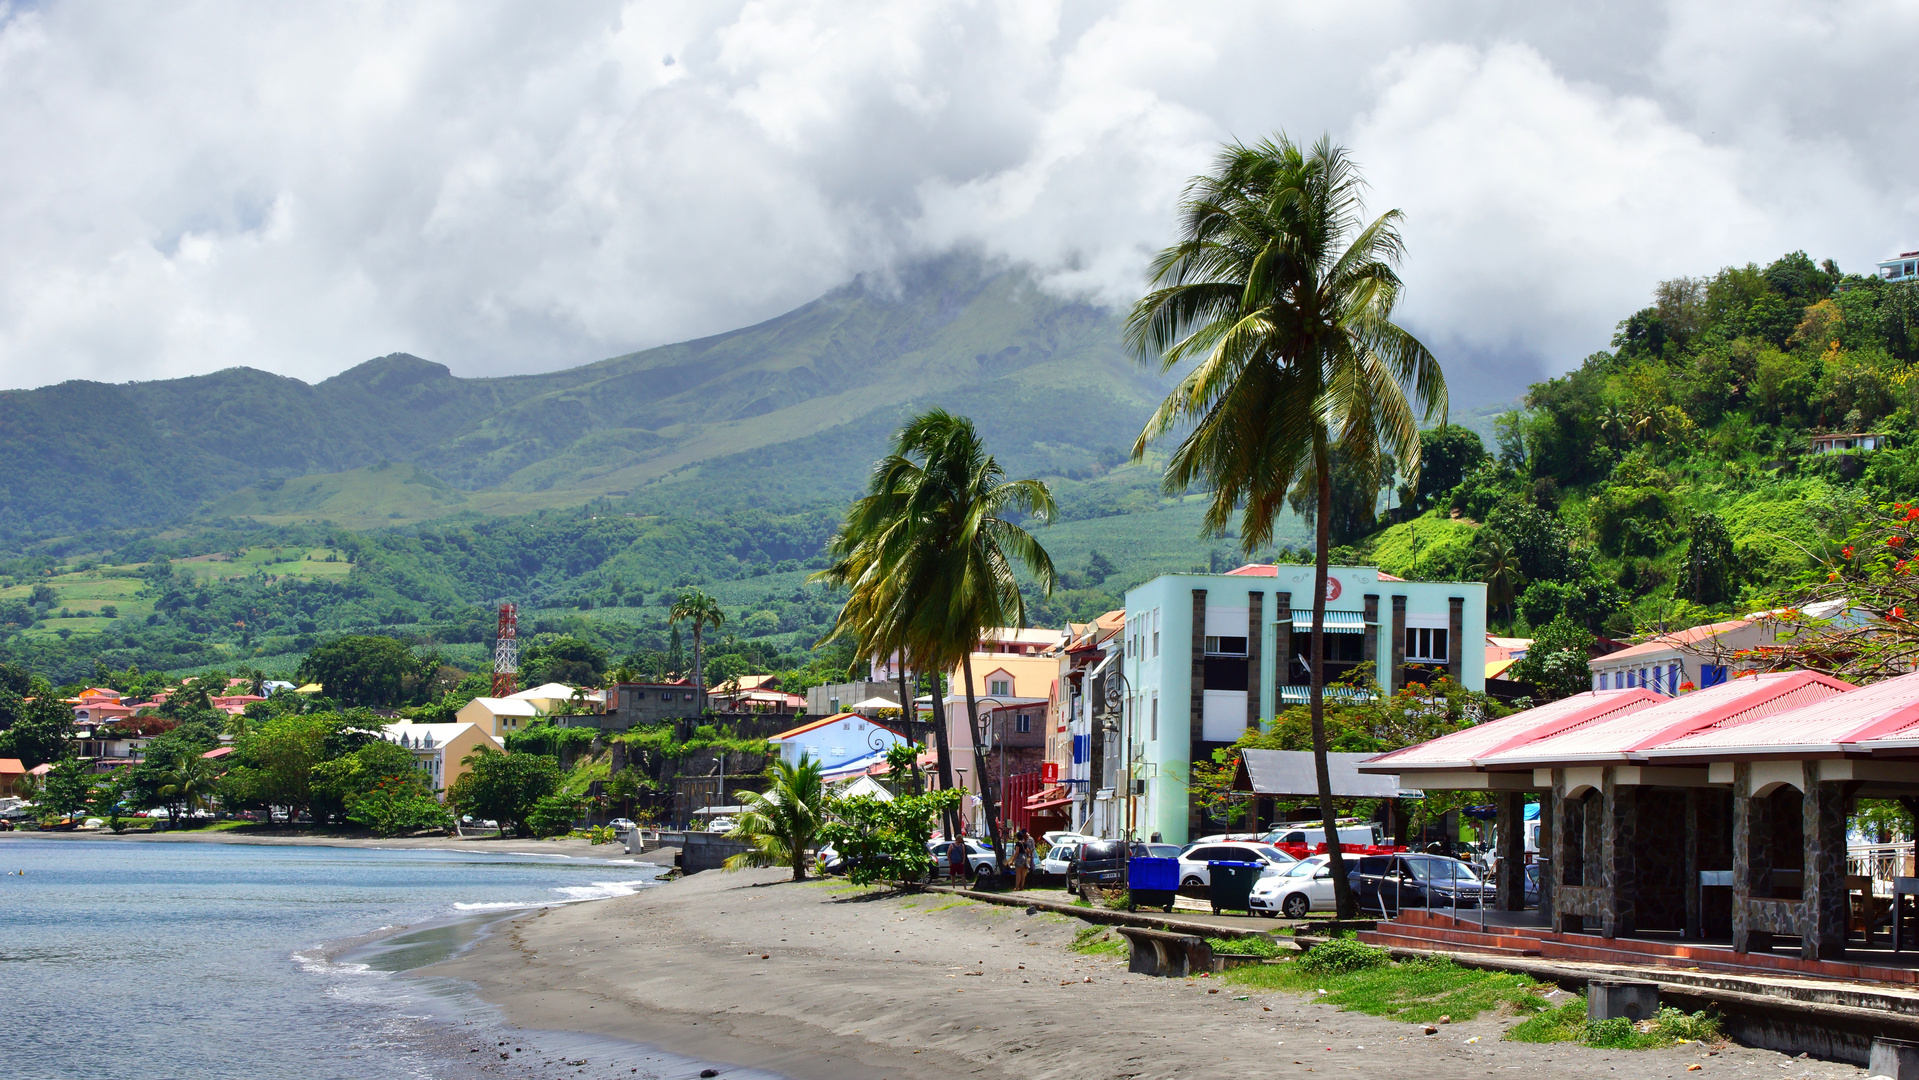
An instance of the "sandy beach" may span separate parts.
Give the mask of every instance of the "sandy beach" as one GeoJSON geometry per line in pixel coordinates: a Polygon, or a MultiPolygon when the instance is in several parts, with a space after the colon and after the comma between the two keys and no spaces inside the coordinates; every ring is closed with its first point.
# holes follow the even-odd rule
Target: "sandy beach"
{"type": "Polygon", "coordinates": [[[768,1069],[799,1080],[1212,1076],[1358,1074],[1412,1080],[1488,1075],[1575,1077],[1863,1077],[1858,1067],[1730,1046],[1709,1057],[1698,1045],[1634,1052],[1500,1042],[1513,1018],[1486,1014],[1426,1037],[1418,1027],[1334,1009],[1294,995],[1244,993],[1209,979],[1153,979],[1127,973],[1123,962],[1082,956],[1068,949],[1080,921],[931,894],[900,896],[849,891],[843,882],[793,884],[780,871],[705,872],[637,895],[543,911],[511,920],[459,958],[426,971],[469,980],[517,1026],[618,1036],[694,1057],[768,1069]]]}

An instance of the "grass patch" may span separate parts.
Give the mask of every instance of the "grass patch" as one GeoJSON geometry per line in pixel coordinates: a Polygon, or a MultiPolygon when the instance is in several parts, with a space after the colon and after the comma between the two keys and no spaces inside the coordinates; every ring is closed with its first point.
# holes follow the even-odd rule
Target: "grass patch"
{"type": "Polygon", "coordinates": [[[927,913],[939,912],[973,904],[976,902],[963,898],[959,898],[950,901],[941,905],[927,909],[927,913]]]}
{"type": "Polygon", "coordinates": [[[1212,937],[1206,939],[1209,946],[1215,954],[1251,955],[1269,958],[1276,957],[1292,950],[1282,950],[1281,946],[1267,937],[1256,935],[1236,938],[1226,938],[1212,937]]]}
{"type": "Polygon", "coordinates": [[[1107,927],[1095,925],[1084,928],[1077,933],[1071,948],[1076,952],[1091,956],[1108,956],[1118,958],[1126,958],[1130,952],[1129,946],[1107,927]]]}
{"type": "MultiPolygon", "coordinates": [[[[1546,1008],[1541,985],[1525,976],[1466,968],[1444,958],[1391,961],[1340,971],[1317,973],[1303,966],[1302,959],[1230,969],[1222,976],[1230,982],[1255,989],[1311,994],[1342,1009],[1414,1023],[1437,1021],[1442,1015],[1461,1021],[1488,1010],[1507,1009],[1531,1014],[1546,1008]]],[[[1328,947],[1322,943],[1305,957],[1328,947]]]]}
{"type": "Polygon", "coordinates": [[[1623,1017],[1594,1022],[1587,1019],[1587,1003],[1583,997],[1529,1017],[1509,1030],[1504,1037],[1513,1041],[1537,1043],[1575,1042],[1595,1048],[1614,1049],[1651,1049],[1667,1047],[1681,1041],[1713,1043],[1723,1039],[1718,1018],[1703,1011],[1689,1014],[1672,1007],[1661,1008],[1653,1019],[1636,1024],[1623,1017]]]}

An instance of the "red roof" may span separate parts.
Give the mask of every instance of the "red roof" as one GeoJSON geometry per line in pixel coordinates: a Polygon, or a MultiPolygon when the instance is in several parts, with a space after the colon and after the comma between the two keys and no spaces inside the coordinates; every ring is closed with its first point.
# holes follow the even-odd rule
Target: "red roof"
{"type": "Polygon", "coordinates": [[[1696,643],[1752,624],[1752,620],[1742,618],[1698,626],[1654,637],[1646,642],[1603,655],[1608,662],[1662,652],[1696,643]]]}
{"type": "Polygon", "coordinates": [[[858,720],[888,731],[898,736],[898,732],[856,713],[842,712],[779,733],[769,737],[769,741],[777,741],[794,737],[839,721],[848,720],[858,720]]]}
{"type": "Polygon", "coordinates": [[[1649,751],[1648,757],[1722,756],[1727,753],[1780,753],[1834,751],[1841,747],[1882,740],[1907,743],[1919,734],[1919,672],[1843,693],[1797,709],[1740,724],[1709,729],[1649,751]]]}
{"type": "Polygon", "coordinates": [[[27,771],[21,759],[15,758],[0,758],[0,775],[24,775],[27,771]]]}
{"type": "Polygon", "coordinates": [[[1267,564],[1247,564],[1226,572],[1226,576],[1277,577],[1277,565],[1267,564]]]}
{"type": "Polygon", "coordinates": [[[234,752],[234,748],[230,746],[222,746],[199,755],[203,758],[212,759],[221,758],[234,752]]]}
{"type": "Polygon", "coordinates": [[[1475,761],[1591,722],[1650,707],[1668,699],[1645,688],[1637,687],[1614,690],[1584,692],[1500,719],[1480,724],[1427,742],[1375,757],[1365,762],[1368,772],[1376,765],[1395,765],[1404,768],[1473,768],[1475,761]]]}

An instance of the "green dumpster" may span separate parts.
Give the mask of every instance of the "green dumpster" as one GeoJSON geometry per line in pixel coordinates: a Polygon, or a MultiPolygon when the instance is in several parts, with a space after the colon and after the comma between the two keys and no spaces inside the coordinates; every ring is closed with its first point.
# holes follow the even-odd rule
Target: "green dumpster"
{"type": "Polygon", "coordinates": [[[1264,866],[1262,863],[1241,861],[1208,861],[1210,904],[1215,915],[1226,909],[1247,911],[1250,915],[1250,893],[1264,866]]]}

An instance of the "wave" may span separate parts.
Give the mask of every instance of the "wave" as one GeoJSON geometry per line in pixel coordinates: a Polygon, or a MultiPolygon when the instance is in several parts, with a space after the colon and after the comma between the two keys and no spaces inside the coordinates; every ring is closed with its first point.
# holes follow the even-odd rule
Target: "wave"
{"type": "Polygon", "coordinates": [[[636,879],[628,881],[595,882],[585,886],[560,887],[552,890],[566,897],[569,902],[603,899],[634,894],[644,888],[651,887],[658,884],[651,879],[636,879]]]}

